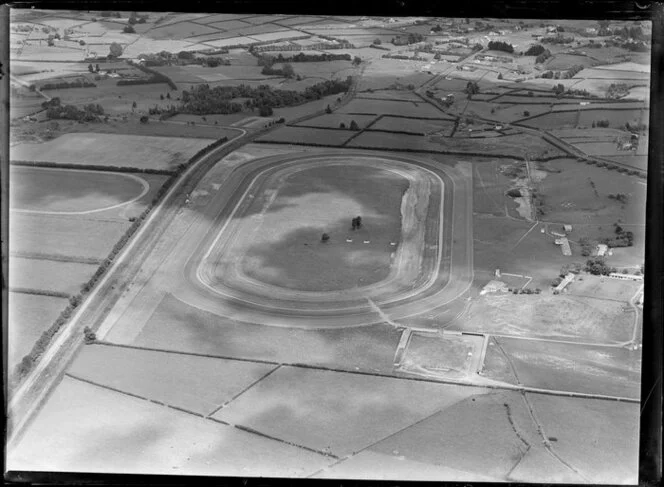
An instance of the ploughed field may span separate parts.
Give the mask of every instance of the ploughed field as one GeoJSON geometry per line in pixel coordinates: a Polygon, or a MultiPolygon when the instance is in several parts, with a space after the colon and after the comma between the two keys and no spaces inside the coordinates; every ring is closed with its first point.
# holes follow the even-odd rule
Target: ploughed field
{"type": "Polygon", "coordinates": [[[384,279],[389,271],[391,260],[390,255],[397,248],[389,244],[399,242],[401,229],[400,207],[402,196],[409,184],[406,179],[387,170],[359,166],[335,165],[301,170],[289,176],[279,188],[275,188],[276,195],[264,214],[261,223],[243,240],[248,249],[242,262],[244,272],[252,278],[275,285],[293,289],[327,291],[367,285],[384,279]],[[358,215],[362,216],[363,224],[359,230],[352,231],[351,219],[358,215]],[[325,242],[320,239],[325,231],[331,238],[325,242]]]}

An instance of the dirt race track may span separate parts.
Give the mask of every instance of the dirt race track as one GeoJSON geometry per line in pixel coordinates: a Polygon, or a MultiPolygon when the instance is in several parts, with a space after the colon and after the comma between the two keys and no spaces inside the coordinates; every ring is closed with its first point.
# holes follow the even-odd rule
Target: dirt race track
{"type": "MultiPolygon", "coordinates": [[[[126,343],[136,337],[154,309],[144,303],[158,303],[167,292],[192,306],[239,322],[288,327],[315,328],[358,326],[402,320],[426,310],[428,314],[456,300],[472,284],[472,184],[463,163],[445,165],[420,157],[398,157],[385,152],[346,150],[315,150],[261,158],[241,163],[228,158],[217,164],[190,196],[190,203],[183,209],[146,262],[133,287],[118,303],[100,330],[100,337],[111,329],[108,339],[126,343]],[[281,287],[247,276],[241,266],[245,254],[253,243],[251,236],[280,208],[294,204],[292,197],[281,201],[278,195],[280,181],[309,168],[338,165],[370,167],[397,173],[410,182],[401,203],[401,238],[392,254],[388,277],[372,285],[320,292],[281,287]]],[[[302,221],[304,227],[312,222],[302,221]]]]}

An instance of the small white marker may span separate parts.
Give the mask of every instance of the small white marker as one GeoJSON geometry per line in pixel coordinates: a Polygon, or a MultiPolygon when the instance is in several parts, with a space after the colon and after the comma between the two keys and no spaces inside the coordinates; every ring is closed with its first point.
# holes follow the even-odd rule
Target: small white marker
{"type": "Polygon", "coordinates": [[[371,242],[369,240],[365,240],[364,243],[365,244],[367,244],[371,242]]]}
{"type": "Polygon", "coordinates": [[[351,243],[354,241],[351,239],[346,239],[346,242],[351,243]]]}
{"type": "Polygon", "coordinates": [[[397,244],[395,242],[391,242],[390,244],[391,246],[395,246],[397,244]]]}

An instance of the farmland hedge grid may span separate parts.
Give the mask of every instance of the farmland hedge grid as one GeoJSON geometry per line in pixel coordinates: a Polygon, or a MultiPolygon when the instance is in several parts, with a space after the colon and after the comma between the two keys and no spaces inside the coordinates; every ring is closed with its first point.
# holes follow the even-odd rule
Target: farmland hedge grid
{"type": "MultiPolygon", "coordinates": [[[[74,312],[104,274],[113,261],[136,232],[142,223],[179,176],[195,161],[228,141],[228,137],[223,137],[200,150],[185,163],[180,164],[174,172],[170,172],[171,177],[161,186],[150,203],[136,219],[114,246],[107,257],[101,264],[88,282],[84,284],[78,294],[71,296],[62,296],[57,292],[58,297],[69,297],[69,303],[54,322],[40,337],[29,352],[16,367],[10,379],[14,387],[32,370],[37,361],[43,354],[57,332],[67,323],[74,312]]],[[[37,294],[37,290],[30,290],[33,294],[37,294]]],[[[55,294],[47,294],[52,296],[55,294]]]]}

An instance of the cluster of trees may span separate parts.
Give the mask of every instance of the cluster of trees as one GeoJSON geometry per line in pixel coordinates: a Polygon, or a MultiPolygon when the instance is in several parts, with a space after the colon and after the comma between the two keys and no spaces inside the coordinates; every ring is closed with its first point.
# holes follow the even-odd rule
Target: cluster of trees
{"type": "Polygon", "coordinates": [[[406,36],[398,36],[394,37],[391,41],[395,46],[414,44],[412,43],[422,42],[424,39],[424,35],[417,33],[410,33],[406,36]]]}
{"type": "Polygon", "coordinates": [[[77,88],[96,87],[97,85],[93,83],[86,80],[79,79],[69,82],[47,83],[41,86],[39,90],[49,90],[62,89],[77,88]]]}
{"type": "Polygon", "coordinates": [[[136,12],[132,12],[129,17],[128,22],[130,25],[139,24],[144,24],[146,21],[148,17],[149,16],[145,15],[138,16],[136,12]]]}
{"type": "Polygon", "coordinates": [[[618,193],[614,194],[609,194],[607,198],[615,200],[623,204],[627,203],[629,199],[628,195],[624,193],[618,193]]]}
{"type": "Polygon", "coordinates": [[[543,63],[549,58],[552,56],[551,52],[547,49],[537,56],[535,62],[538,63],[543,63]]]}
{"type": "Polygon", "coordinates": [[[541,45],[540,44],[537,44],[530,46],[524,53],[525,56],[538,56],[543,53],[544,53],[546,49],[541,45]]]}
{"type": "Polygon", "coordinates": [[[541,42],[547,44],[545,43],[552,44],[566,44],[574,42],[574,36],[566,37],[561,34],[557,34],[559,35],[549,37],[545,37],[541,39],[541,42]]]}
{"type": "Polygon", "coordinates": [[[147,84],[168,83],[168,79],[163,75],[158,74],[154,74],[148,78],[138,79],[123,79],[117,81],[117,86],[121,86],[142,85],[147,84]]]}
{"type": "Polygon", "coordinates": [[[559,95],[564,94],[565,90],[565,88],[563,84],[558,84],[552,87],[552,91],[557,95],[559,95]]]}
{"type": "Polygon", "coordinates": [[[604,258],[599,256],[587,260],[585,266],[585,271],[591,274],[596,275],[607,275],[611,273],[616,271],[616,269],[608,266],[604,258]]]}
{"type": "Polygon", "coordinates": [[[610,124],[609,120],[605,119],[601,119],[603,120],[594,120],[592,123],[592,127],[595,128],[595,127],[602,128],[608,128],[610,124]]]}
{"type": "MultiPolygon", "coordinates": [[[[286,57],[281,53],[274,57],[268,56],[260,56],[258,59],[258,66],[274,63],[295,62],[323,62],[341,60],[351,61],[352,59],[351,55],[347,53],[343,54],[333,54],[329,53],[313,54],[306,54],[300,51],[300,53],[286,57]]],[[[374,44],[380,44],[380,39],[375,39],[374,44]]]]}
{"type": "Polygon", "coordinates": [[[73,105],[62,105],[60,99],[56,97],[42,104],[42,107],[46,109],[46,116],[50,119],[66,119],[84,122],[92,122],[99,121],[101,115],[104,115],[104,111],[102,106],[98,104],[90,104],[86,105],[81,109],[73,105]]]}
{"type": "Polygon", "coordinates": [[[647,131],[648,127],[648,125],[644,123],[638,122],[633,123],[631,122],[626,122],[625,124],[625,128],[626,130],[634,133],[647,131]]]}
{"type": "Polygon", "coordinates": [[[358,217],[353,218],[351,227],[353,231],[362,227],[362,220],[361,216],[356,216],[358,217]]]}
{"type": "Polygon", "coordinates": [[[322,98],[324,96],[347,92],[352,83],[352,78],[348,77],[345,81],[335,80],[327,80],[308,87],[302,92],[274,89],[268,85],[261,85],[257,87],[251,87],[246,85],[232,86],[219,86],[211,89],[207,83],[192,87],[190,91],[183,90],[181,98],[182,102],[180,112],[202,115],[216,113],[224,114],[241,112],[243,108],[252,109],[257,108],[267,113],[271,108],[297,105],[322,98]],[[249,98],[244,105],[231,101],[236,98],[249,98]]]}
{"type": "Polygon", "coordinates": [[[387,59],[413,60],[420,61],[426,61],[426,58],[419,56],[415,55],[411,56],[395,54],[386,54],[381,57],[387,59]]]}
{"type": "Polygon", "coordinates": [[[581,248],[581,255],[585,257],[591,255],[593,249],[593,245],[592,244],[587,237],[583,237],[579,239],[579,244],[581,248]]]}
{"type": "Polygon", "coordinates": [[[633,246],[633,241],[634,237],[633,232],[626,230],[618,224],[614,223],[615,237],[608,237],[603,239],[602,242],[611,247],[629,247],[633,246]]]}
{"type": "Polygon", "coordinates": [[[466,87],[464,90],[465,94],[471,95],[479,93],[480,91],[478,84],[476,81],[468,81],[466,87]]]}
{"type": "Polygon", "coordinates": [[[540,288],[533,289],[535,290],[528,288],[524,289],[520,288],[508,288],[508,292],[512,292],[514,294],[529,294],[527,295],[534,294],[538,294],[542,293],[540,288]]]}
{"type": "Polygon", "coordinates": [[[502,52],[513,53],[514,49],[512,45],[506,42],[502,41],[490,41],[488,44],[488,49],[491,50],[504,51],[502,52]]]}
{"type": "Polygon", "coordinates": [[[94,66],[90,63],[88,66],[88,71],[91,73],[98,73],[100,72],[100,68],[99,64],[95,64],[97,65],[93,67],[94,66]]]}
{"type": "Polygon", "coordinates": [[[128,24],[124,26],[123,31],[125,33],[134,33],[136,32],[134,27],[130,24],[128,24]]]}
{"type": "Polygon", "coordinates": [[[261,74],[273,76],[278,76],[290,79],[296,76],[295,72],[291,64],[285,63],[287,64],[283,64],[281,68],[274,68],[272,64],[266,64],[261,71],[261,74]]]}
{"type": "Polygon", "coordinates": [[[627,95],[629,92],[629,86],[625,83],[611,83],[607,89],[606,99],[607,98],[611,99],[616,98],[620,98],[627,95]]]}

